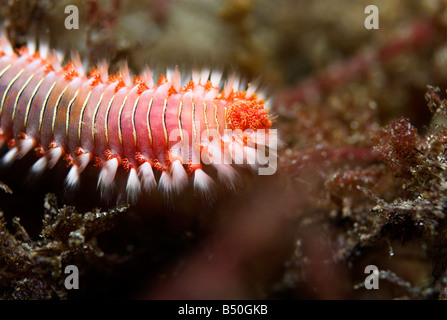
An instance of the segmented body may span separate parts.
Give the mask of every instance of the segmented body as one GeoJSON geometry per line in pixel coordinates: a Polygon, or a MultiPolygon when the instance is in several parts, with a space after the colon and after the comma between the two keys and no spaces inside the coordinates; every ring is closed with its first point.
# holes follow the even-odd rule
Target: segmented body
{"type": "MultiPolygon", "coordinates": [[[[243,152],[250,134],[241,133],[246,129],[270,129],[271,122],[263,100],[251,89],[238,92],[238,85],[233,78],[220,90],[220,73],[194,73],[189,81],[183,83],[178,69],[160,77],[156,84],[148,67],[141,75],[131,80],[126,66],[119,73],[109,77],[105,63],[85,74],[77,56],[62,68],[55,52],[44,56],[24,48],[18,54],[2,49],[0,60],[0,118],[1,142],[7,142],[10,149],[3,158],[3,163],[10,163],[16,158],[23,157],[28,151],[35,149],[39,158],[31,170],[35,173],[41,173],[47,167],[52,167],[63,157],[71,167],[66,180],[68,187],[79,184],[79,175],[91,161],[101,169],[98,184],[104,192],[113,182],[117,170],[121,165],[128,173],[127,191],[130,198],[136,199],[141,190],[151,190],[157,185],[166,192],[179,191],[186,185],[189,175],[194,175],[194,184],[197,190],[206,192],[212,183],[211,179],[202,169],[204,165],[203,154],[207,160],[207,164],[216,168],[220,178],[231,185],[235,176],[230,164],[215,159],[229,157],[233,159],[244,158],[243,152]],[[225,141],[233,146],[229,154],[222,149],[225,141]],[[212,132],[213,139],[203,139],[202,134],[212,132]],[[227,129],[239,129],[238,134],[227,134],[227,129]]],[[[3,40],[3,48],[8,44],[3,40]]]]}

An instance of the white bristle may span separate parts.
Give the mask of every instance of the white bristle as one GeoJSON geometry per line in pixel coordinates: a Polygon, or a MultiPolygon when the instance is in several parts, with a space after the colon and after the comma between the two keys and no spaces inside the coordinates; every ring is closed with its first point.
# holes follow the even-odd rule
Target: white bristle
{"type": "Polygon", "coordinates": [[[231,142],[229,145],[229,149],[231,153],[232,160],[235,162],[233,163],[239,165],[243,164],[244,160],[244,151],[242,145],[242,144],[235,142],[231,142]]]}
{"type": "Polygon", "coordinates": [[[214,165],[217,171],[218,175],[218,180],[223,184],[229,189],[231,190],[235,190],[239,180],[239,176],[237,172],[231,165],[227,164],[218,164],[214,165]]]}
{"type": "Polygon", "coordinates": [[[265,102],[264,105],[264,109],[269,110],[270,110],[273,104],[273,102],[272,98],[265,99],[260,95],[259,96],[260,99],[264,99],[265,102]]]}
{"type": "Polygon", "coordinates": [[[47,161],[46,157],[41,157],[33,164],[30,170],[31,174],[38,176],[39,175],[45,171],[47,165],[47,161]]]}
{"type": "Polygon", "coordinates": [[[24,139],[20,141],[20,149],[18,153],[18,157],[21,158],[22,158],[33,148],[35,144],[35,140],[32,138],[31,138],[28,137],[24,139]]]}
{"type": "Polygon", "coordinates": [[[200,80],[200,74],[197,70],[193,70],[192,73],[192,81],[196,84],[198,84],[200,80]]]}
{"type": "Polygon", "coordinates": [[[233,89],[234,83],[236,78],[235,74],[232,74],[224,86],[224,90],[225,98],[228,98],[233,89]]]}
{"type": "Polygon", "coordinates": [[[101,82],[103,83],[107,83],[108,79],[108,71],[107,64],[106,60],[101,60],[103,61],[99,62],[97,68],[99,72],[101,82]]]}
{"type": "Polygon", "coordinates": [[[49,168],[53,168],[57,163],[61,157],[63,153],[64,152],[62,147],[53,147],[55,148],[51,148],[48,152],[48,157],[49,159],[48,164],[49,168]]]}
{"type": "Polygon", "coordinates": [[[148,88],[152,88],[154,85],[154,83],[151,70],[150,69],[148,66],[146,66],[143,71],[141,75],[141,78],[148,88]]]}
{"type": "Polygon", "coordinates": [[[222,142],[224,143],[223,158],[223,163],[226,164],[233,164],[231,148],[232,141],[232,137],[227,134],[224,134],[222,137],[222,142]]]}
{"type": "Polygon", "coordinates": [[[218,87],[220,83],[222,76],[222,71],[218,70],[216,70],[211,73],[211,82],[214,87],[218,87]]]}
{"type": "Polygon", "coordinates": [[[201,144],[202,148],[201,153],[201,162],[206,165],[212,164],[213,160],[210,153],[209,149],[209,145],[205,144],[201,144]]]}
{"type": "Polygon", "coordinates": [[[73,165],[70,170],[66,177],[65,181],[66,185],[68,188],[72,188],[76,187],[79,183],[79,173],[77,165],[73,165]]]}
{"type": "Polygon", "coordinates": [[[207,82],[209,78],[210,74],[210,69],[206,68],[204,69],[203,69],[200,75],[200,83],[201,85],[205,85],[207,82]]]}
{"type": "Polygon", "coordinates": [[[49,58],[50,51],[49,46],[47,42],[40,42],[39,45],[39,53],[42,58],[49,58]]]}
{"type": "Polygon", "coordinates": [[[14,56],[15,54],[8,40],[7,39],[5,44],[2,44],[2,51],[6,54],[4,55],[10,56],[14,56]]]}
{"type": "Polygon", "coordinates": [[[257,154],[257,149],[245,146],[243,148],[247,164],[249,164],[253,169],[253,165],[255,169],[256,168],[257,154]]]}
{"type": "Polygon", "coordinates": [[[47,58],[51,65],[54,70],[55,71],[57,72],[62,70],[62,67],[60,63],[61,60],[59,60],[58,56],[56,51],[52,50],[51,50],[47,56],[49,58],[47,58]]]}
{"type": "Polygon", "coordinates": [[[127,198],[129,203],[135,203],[139,196],[141,191],[141,187],[137,172],[135,168],[131,168],[129,172],[126,188],[127,194],[127,198]]]}
{"type": "Polygon", "coordinates": [[[188,177],[186,172],[180,160],[175,160],[172,164],[171,168],[172,176],[172,185],[174,189],[178,192],[182,189],[184,188],[188,181],[188,177]]]}
{"type": "Polygon", "coordinates": [[[239,89],[240,83],[240,79],[239,77],[235,77],[234,80],[233,85],[232,87],[234,91],[238,91],[239,89]]]}
{"type": "Polygon", "coordinates": [[[214,139],[213,137],[213,141],[209,143],[207,149],[208,153],[208,157],[210,158],[211,163],[215,164],[219,164],[223,163],[223,158],[221,142],[219,139],[214,139]]]}
{"type": "Polygon", "coordinates": [[[86,167],[91,160],[92,158],[92,154],[88,152],[87,152],[80,155],[76,158],[76,162],[78,163],[79,172],[82,172],[86,167]]]}
{"type": "Polygon", "coordinates": [[[30,54],[33,55],[36,51],[36,42],[34,40],[30,39],[27,42],[27,47],[30,54]]]}
{"type": "Polygon", "coordinates": [[[203,196],[210,201],[212,201],[214,192],[213,189],[214,182],[211,177],[206,174],[202,169],[196,169],[194,173],[194,187],[195,191],[199,193],[203,196]]]}
{"type": "Polygon", "coordinates": [[[172,84],[172,77],[174,72],[173,69],[168,67],[166,71],[166,78],[167,78],[169,82],[170,80],[172,84]]]}
{"type": "Polygon", "coordinates": [[[165,171],[163,171],[159,180],[158,187],[161,192],[168,196],[171,194],[172,190],[172,179],[170,175],[165,171]]]}
{"type": "Polygon", "coordinates": [[[127,60],[120,65],[120,73],[122,77],[126,87],[130,88],[133,85],[129,70],[127,60]]]}
{"type": "Polygon", "coordinates": [[[81,60],[80,56],[78,52],[71,52],[71,60],[76,70],[79,74],[80,76],[84,76],[85,75],[85,71],[84,66],[81,60]]]}
{"type": "Polygon", "coordinates": [[[3,157],[1,160],[1,164],[4,166],[6,166],[10,165],[14,161],[16,157],[18,152],[18,148],[16,147],[14,147],[8,151],[3,157]]]}
{"type": "Polygon", "coordinates": [[[255,93],[258,86],[257,84],[251,83],[248,87],[246,93],[246,98],[249,99],[251,98],[254,93],[255,93]]]}
{"type": "Polygon", "coordinates": [[[181,75],[179,70],[177,66],[176,66],[175,70],[171,76],[171,81],[174,88],[178,93],[181,89],[181,75]]]}
{"type": "Polygon", "coordinates": [[[109,160],[108,160],[104,163],[99,176],[98,183],[98,187],[100,187],[102,191],[104,191],[110,188],[113,184],[114,180],[118,167],[118,162],[117,158],[113,158],[109,160]]]}
{"type": "Polygon", "coordinates": [[[156,188],[157,185],[153,170],[149,162],[144,162],[144,163],[140,165],[138,169],[143,189],[147,192],[151,191],[156,188]]]}
{"type": "Polygon", "coordinates": [[[55,50],[55,52],[57,56],[59,62],[63,62],[65,57],[65,53],[59,50],[55,50]]]}

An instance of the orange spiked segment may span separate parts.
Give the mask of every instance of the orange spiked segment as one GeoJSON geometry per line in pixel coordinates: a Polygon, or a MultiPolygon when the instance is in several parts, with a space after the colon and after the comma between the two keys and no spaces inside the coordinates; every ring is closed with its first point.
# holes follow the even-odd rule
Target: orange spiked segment
{"type": "Polygon", "coordinates": [[[266,109],[264,109],[264,106],[256,101],[238,101],[233,104],[229,107],[227,111],[226,120],[229,125],[232,129],[239,129],[243,131],[247,129],[253,129],[251,130],[262,129],[269,129],[271,126],[271,119],[266,109]]]}

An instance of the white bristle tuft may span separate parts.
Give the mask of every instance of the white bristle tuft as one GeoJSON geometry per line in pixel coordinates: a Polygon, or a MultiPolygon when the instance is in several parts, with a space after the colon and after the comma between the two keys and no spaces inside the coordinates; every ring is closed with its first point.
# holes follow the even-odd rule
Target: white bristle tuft
{"type": "Polygon", "coordinates": [[[264,109],[269,110],[270,110],[273,104],[273,102],[272,98],[266,99],[264,99],[260,94],[259,96],[262,100],[263,98],[265,102],[264,105],[264,109]]]}
{"type": "Polygon", "coordinates": [[[63,62],[65,58],[65,53],[59,50],[55,50],[56,55],[59,62],[63,62]]]}
{"type": "Polygon", "coordinates": [[[157,185],[153,170],[149,162],[144,162],[144,163],[140,165],[138,169],[143,189],[147,192],[149,192],[155,189],[157,185]]]}
{"type": "Polygon", "coordinates": [[[57,53],[55,50],[51,50],[47,56],[49,57],[47,58],[53,69],[57,72],[62,70],[62,67],[60,63],[61,60],[59,60],[57,53]]]}
{"type": "Polygon", "coordinates": [[[119,163],[117,158],[113,158],[109,160],[108,160],[104,163],[99,176],[98,181],[98,187],[100,187],[102,191],[106,191],[105,190],[110,188],[113,184],[114,180],[118,167],[119,163]]]}
{"type": "Polygon", "coordinates": [[[232,87],[235,92],[239,90],[240,84],[240,77],[235,77],[234,80],[233,85],[232,87]]]}
{"type": "Polygon", "coordinates": [[[257,154],[257,149],[245,146],[243,148],[245,156],[247,163],[248,164],[253,168],[255,169],[256,168],[257,154]]]}
{"type": "Polygon", "coordinates": [[[201,146],[202,150],[200,154],[201,154],[201,159],[203,164],[208,165],[212,163],[213,161],[212,154],[211,154],[209,149],[209,145],[206,145],[206,142],[205,144],[201,144],[201,146]]]}
{"type": "Polygon", "coordinates": [[[244,152],[243,147],[240,143],[236,142],[231,142],[229,145],[229,149],[231,153],[232,160],[233,160],[235,164],[239,165],[243,164],[244,160],[244,152]]]}
{"type": "Polygon", "coordinates": [[[176,67],[171,77],[171,81],[174,88],[178,93],[181,89],[181,75],[179,70],[177,66],[176,67]]]}
{"type": "Polygon", "coordinates": [[[161,192],[168,196],[171,194],[172,190],[172,179],[170,175],[165,171],[163,171],[159,180],[158,187],[161,192]]]}
{"type": "Polygon", "coordinates": [[[29,52],[32,56],[36,51],[36,43],[33,39],[29,39],[27,42],[28,53],[29,52]]]}
{"type": "Polygon", "coordinates": [[[207,82],[209,78],[210,74],[210,69],[206,68],[204,69],[203,69],[200,75],[200,84],[202,85],[206,85],[207,82]]]}
{"type": "Polygon", "coordinates": [[[232,74],[224,86],[224,90],[225,98],[228,98],[233,89],[234,84],[236,77],[236,75],[234,74],[232,74]]]}
{"type": "Polygon", "coordinates": [[[99,62],[97,68],[99,72],[101,82],[103,83],[107,83],[108,79],[108,69],[106,60],[103,60],[99,62]]]}
{"type": "Polygon", "coordinates": [[[237,185],[238,185],[239,180],[239,176],[237,172],[231,165],[227,164],[217,164],[215,165],[214,165],[217,171],[218,175],[218,180],[223,184],[230,190],[235,190],[237,185]]]}
{"type": "Polygon", "coordinates": [[[33,148],[35,144],[35,140],[32,138],[28,137],[20,141],[20,149],[18,153],[18,158],[22,158],[33,148]]]}
{"type": "Polygon", "coordinates": [[[172,185],[174,189],[178,192],[185,187],[188,181],[188,177],[186,172],[180,160],[175,160],[172,164],[171,168],[172,176],[172,185]]]}
{"type": "Polygon", "coordinates": [[[137,170],[135,168],[131,168],[129,172],[129,174],[126,187],[127,194],[127,198],[129,203],[135,203],[139,196],[141,191],[141,186],[140,182],[138,178],[137,170]]]}
{"type": "Polygon", "coordinates": [[[47,161],[46,157],[41,157],[33,164],[30,170],[31,174],[38,176],[42,174],[46,168],[47,166],[48,161],[47,161]]]}
{"type": "Polygon", "coordinates": [[[0,161],[3,166],[8,166],[12,164],[12,163],[16,158],[18,152],[18,148],[16,147],[14,147],[8,151],[3,157],[0,161]]]}
{"type": "Polygon", "coordinates": [[[155,86],[151,70],[150,69],[148,66],[146,66],[143,71],[141,75],[141,78],[148,88],[151,88],[155,86]]]}
{"type": "Polygon", "coordinates": [[[169,82],[170,80],[172,84],[172,76],[174,72],[173,69],[168,67],[166,71],[166,78],[167,78],[169,82]]]}
{"type": "Polygon", "coordinates": [[[42,58],[49,58],[50,51],[49,46],[47,42],[40,42],[39,45],[39,53],[42,58]]]}
{"type": "Polygon", "coordinates": [[[73,165],[70,170],[66,177],[65,182],[67,187],[70,188],[75,188],[79,183],[79,172],[78,167],[77,165],[73,165]]]}
{"type": "Polygon", "coordinates": [[[200,80],[200,74],[197,70],[193,70],[192,73],[192,81],[196,84],[198,84],[200,80]]]}
{"type": "Polygon", "coordinates": [[[130,88],[133,84],[130,74],[127,61],[126,61],[122,63],[121,62],[119,70],[124,82],[126,87],[130,88]]]}
{"type": "Polygon", "coordinates": [[[80,56],[78,52],[71,52],[71,60],[76,70],[79,74],[80,76],[84,76],[85,75],[85,71],[84,66],[81,60],[80,56]]]}
{"type": "Polygon", "coordinates": [[[2,51],[6,54],[4,55],[10,56],[14,56],[15,54],[15,53],[9,42],[6,37],[4,44],[2,40],[2,51]]]}
{"type": "Polygon", "coordinates": [[[87,152],[80,155],[76,158],[77,164],[78,162],[79,172],[82,172],[86,167],[91,160],[92,158],[92,154],[88,152],[87,152]]]}
{"type": "Polygon", "coordinates": [[[208,175],[201,169],[196,169],[194,173],[194,188],[196,192],[200,193],[200,195],[204,196],[207,200],[212,201],[214,197],[214,193],[213,189],[214,183],[213,179],[208,175]]]}
{"type": "Polygon", "coordinates": [[[247,89],[246,94],[246,98],[249,99],[251,98],[256,91],[257,87],[258,89],[258,85],[257,83],[253,84],[255,83],[250,83],[247,89]]]}
{"type": "Polygon", "coordinates": [[[62,147],[55,147],[48,150],[48,157],[49,159],[48,164],[49,168],[53,168],[57,163],[61,157],[64,152],[62,147]]]}
{"type": "Polygon", "coordinates": [[[216,70],[211,73],[211,82],[214,87],[219,87],[222,76],[222,71],[220,70],[216,70]]]}
{"type": "Polygon", "coordinates": [[[217,139],[213,139],[213,141],[208,144],[207,148],[208,154],[209,159],[210,157],[210,162],[216,164],[223,163],[223,156],[222,151],[221,140],[217,139]]]}

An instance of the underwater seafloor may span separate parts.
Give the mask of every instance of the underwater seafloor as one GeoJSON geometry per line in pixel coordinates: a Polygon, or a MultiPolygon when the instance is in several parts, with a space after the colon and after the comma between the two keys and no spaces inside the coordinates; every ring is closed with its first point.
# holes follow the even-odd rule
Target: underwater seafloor
{"type": "Polygon", "coordinates": [[[243,183],[236,193],[218,189],[215,202],[211,204],[189,191],[168,203],[158,194],[142,197],[135,206],[116,206],[102,203],[96,190],[96,168],[84,175],[93,182],[75,194],[67,194],[62,187],[67,170],[63,161],[34,184],[27,183],[28,168],[35,160],[32,154],[0,173],[0,299],[64,299],[97,298],[168,299],[443,299],[447,297],[447,158],[444,145],[447,141],[447,42],[447,1],[423,0],[394,1],[306,0],[116,0],[110,1],[0,0],[0,16],[10,40],[18,49],[31,39],[48,41],[53,48],[63,51],[76,50],[92,66],[105,57],[112,71],[117,71],[120,61],[127,60],[132,73],[139,74],[147,63],[157,74],[177,64],[181,70],[204,66],[222,68],[226,73],[237,72],[245,78],[258,80],[272,100],[273,127],[278,129],[284,145],[279,152],[277,172],[272,176],[259,176],[243,172],[243,183]],[[79,30],[67,30],[64,26],[66,5],[76,5],[79,10],[79,30]],[[64,270],[69,264],[79,268],[79,289],[66,290],[64,270]],[[365,6],[373,4],[379,9],[379,29],[365,29],[365,6]],[[365,288],[365,268],[373,264],[379,271],[379,289],[365,288]]]}

